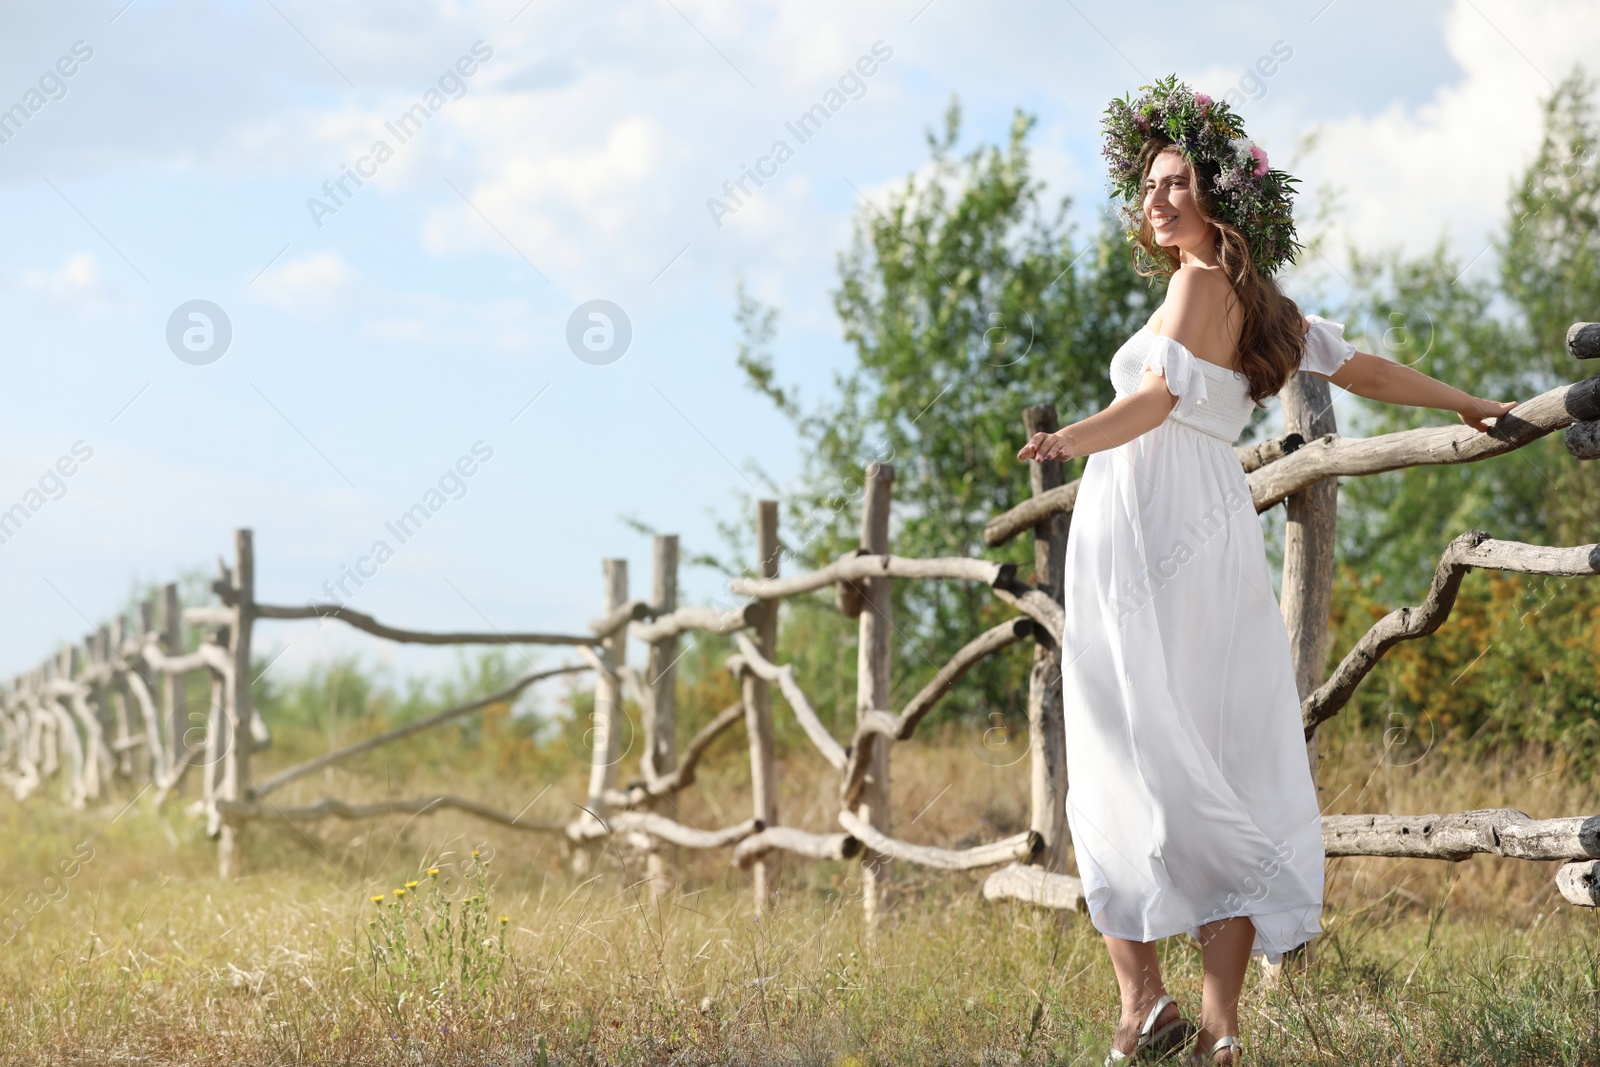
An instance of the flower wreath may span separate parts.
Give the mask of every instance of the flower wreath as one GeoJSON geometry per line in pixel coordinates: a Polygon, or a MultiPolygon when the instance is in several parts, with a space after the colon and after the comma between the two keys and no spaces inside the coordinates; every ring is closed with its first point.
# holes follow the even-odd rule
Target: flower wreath
{"type": "MultiPolygon", "coordinates": [[[[1146,141],[1153,135],[1163,136],[1180,149],[1189,161],[1214,161],[1220,169],[1214,184],[1218,216],[1245,236],[1255,266],[1269,277],[1286,262],[1293,263],[1300,249],[1292,215],[1293,187],[1299,180],[1283,171],[1269,168],[1266,151],[1246,137],[1242,120],[1228,104],[1194,92],[1174,75],[1139,88],[1147,91],[1136,100],[1112,99],[1102,120],[1103,154],[1111,164],[1108,180],[1112,193],[1124,201],[1119,213],[1127,225],[1126,237],[1134,243],[1140,230],[1144,192],[1138,157],[1146,141]]],[[[1135,244],[1135,255],[1143,269],[1156,268],[1142,248],[1135,244]]]]}

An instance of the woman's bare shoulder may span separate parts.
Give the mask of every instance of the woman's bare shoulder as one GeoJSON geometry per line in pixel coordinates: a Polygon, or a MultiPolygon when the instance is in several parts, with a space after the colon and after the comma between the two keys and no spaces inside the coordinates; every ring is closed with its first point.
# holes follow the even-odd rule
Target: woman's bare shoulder
{"type": "Polygon", "coordinates": [[[1176,290],[1182,294],[1181,298],[1190,309],[1213,306],[1218,318],[1226,317],[1226,298],[1232,290],[1232,285],[1221,267],[1207,267],[1195,264],[1181,266],[1171,277],[1162,304],[1157,307],[1147,322],[1148,327],[1157,334],[1161,332],[1164,313],[1176,290]]]}

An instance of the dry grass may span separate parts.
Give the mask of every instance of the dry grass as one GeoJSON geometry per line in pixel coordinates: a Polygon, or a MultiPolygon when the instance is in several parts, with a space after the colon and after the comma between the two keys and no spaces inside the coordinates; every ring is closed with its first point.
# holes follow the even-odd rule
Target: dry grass
{"type": "MultiPolygon", "coordinates": [[[[587,878],[574,876],[558,842],[453,815],[249,829],[246,874],[224,885],[214,877],[214,849],[179,803],[162,816],[117,804],[75,816],[40,798],[24,806],[0,800],[0,824],[10,844],[0,911],[45,902],[0,954],[0,1063],[220,1063],[529,1064],[547,1063],[1099,1064],[1117,1016],[1116,986],[1102,941],[1084,917],[980,901],[981,874],[950,876],[901,867],[888,920],[872,940],[862,930],[853,864],[786,864],[764,918],[754,920],[746,879],[720,853],[679,855],[684,886],[653,902],[639,882],[641,859],[606,849],[587,878]],[[379,895],[441,863],[446,878],[478,846],[492,856],[493,912],[507,916],[512,967],[483,996],[375,978],[366,939],[379,895]],[[62,879],[59,863],[78,857],[73,878],[62,879]]],[[[1284,989],[1265,990],[1252,967],[1241,1014],[1253,1064],[1600,1064],[1600,945],[1593,913],[1562,904],[1550,881],[1556,865],[1479,857],[1462,863],[1333,859],[1315,966],[1284,989]]],[[[1324,739],[1324,801],[1328,811],[1447,811],[1511,805],[1538,817],[1594,812],[1594,794],[1558,752],[1470,765],[1341,736],[1335,726],[1324,739]]],[[[896,832],[908,839],[958,845],[1012,832],[1025,825],[1027,763],[1018,749],[954,732],[896,748],[896,832]]],[[[354,798],[421,795],[443,786],[557,817],[583,794],[576,769],[553,786],[510,774],[491,792],[457,778],[422,780],[401,755],[338,773],[279,800],[284,805],[329,791],[354,798]]],[[[819,760],[800,752],[782,762],[784,819],[819,830],[832,824],[836,801],[819,760]]],[[[679,816],[703,827],[737,821],[748,810],[736,759],[715,758],[679,816]]],[[[1167,984],[1191,1015],[1199,1006],[1198,946],[1181,935],[1161,943],[1167,984]]]]}

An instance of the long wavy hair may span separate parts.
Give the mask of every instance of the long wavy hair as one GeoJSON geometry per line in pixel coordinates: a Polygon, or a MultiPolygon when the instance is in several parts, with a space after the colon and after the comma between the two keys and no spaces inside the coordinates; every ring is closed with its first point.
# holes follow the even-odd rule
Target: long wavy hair
{"type": "MultiPolygon", "coordinates": [[[[1265,398],[1277,394],[1299,367],[1304,347],[1303,317],[1296,303],[1282,292],[1274,279],[1260,271],[1251,259],[1247,241],[1235,227],[1219,218],[1214,183],[1218,173],[1217,164],[1208,160],[1190,161],[1180,153],[1189,171],[1190,189],[1202,218],[1215,229],[1217,258],[1232,285],[1232,295],[1242,307],[1243,316],[1239,340],[1240,370],[1249,381],[1250,398],[1259,405],[1265,398]]],[[[1156,244],[1151,223],[1141,207],[1139,228],[1133,251],[1135,270],[1141,275],[1170,277],[1180,265],[1178,250],[1156,244]],[[1140,267],[1140,250],[1154,269],[1140,267]]],[[[1139,155],[1141,190],[1158,155],[1165,151],[1180,151],[1176,145],[1165,137],[1154,136],[1146,141],[1139,155]]]]}

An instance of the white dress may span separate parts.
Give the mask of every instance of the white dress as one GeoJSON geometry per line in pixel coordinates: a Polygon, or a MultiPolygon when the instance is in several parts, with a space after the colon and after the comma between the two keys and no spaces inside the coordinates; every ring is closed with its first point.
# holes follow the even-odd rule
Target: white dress
{"type": "MultiPolygon", "coordinates": [[[[1110,379],[1119,397],[1138,389],[1144,367],[1162,374],[1178,402],[1162,424],[1126,444],[1089,455],[1070,523],[1065,559],[1063,669],[1068,821],[1093,926],[1104,934],[1142,942],[1184,932],[1198,939],[1201,924],[1247,913],[1256,928],[1251,952],[1277,964],[1285,952],[1319,934],[1325,863],[1318,801],[1309,768],[1289,645],[1245,474],[1232,448],[1253,410],[1245,376],[1205,360],[1143,326],[1111,360],[1110,379]]],[[[1338,324],[1308,315],[1310,322],[1301,368],[1330,374],[1355,351],[1338,324]]]]}

